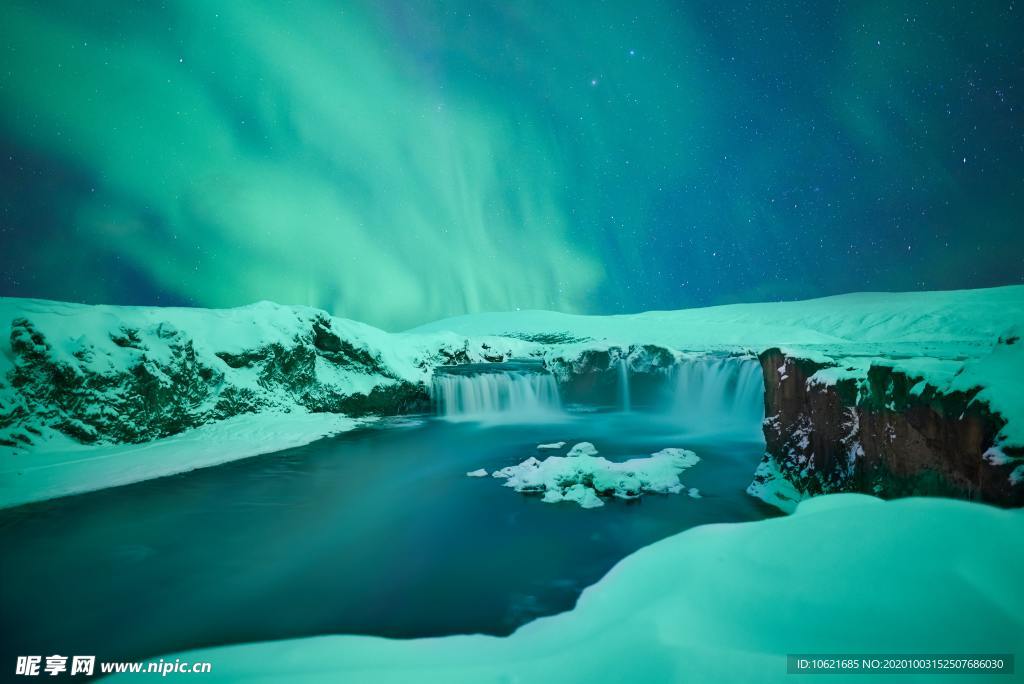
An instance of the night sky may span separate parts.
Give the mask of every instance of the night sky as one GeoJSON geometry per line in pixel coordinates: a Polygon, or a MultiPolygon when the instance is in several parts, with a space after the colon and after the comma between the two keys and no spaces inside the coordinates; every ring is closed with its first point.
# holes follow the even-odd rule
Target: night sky
{"type": "Polygon", "coordinates": [[[1011,2],[611,2],[371,0],[364,2],[21,2],[5,0],[0,15],[0,294],[100,303],[231,306],[264,299],[315,306],[392,329],[469,311],[538,308],[604,313],[810,297],[850,291],[940,289],[1024,283],[1024,6],[1011,2]]]}

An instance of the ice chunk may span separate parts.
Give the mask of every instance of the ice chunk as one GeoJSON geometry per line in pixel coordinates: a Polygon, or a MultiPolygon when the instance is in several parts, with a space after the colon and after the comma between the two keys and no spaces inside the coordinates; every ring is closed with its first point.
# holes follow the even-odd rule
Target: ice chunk
{"type": "Polygon", "coordinates": [[[474,470],[466,473],[466,476],[471,477],[485,477],[488,475],[488,471],[482,468],[480,469],[474,470]]]}
{"type": "Polygon", "coordinates": [[[524,469],[533,468],[538,468],[542,462],[533,457],[531,457],[516,466],[510,466],[497,470],[492,473],[492,477],[501,479],[508,478],[521,471],[524,469]]]}
{"type": "Polygon", "coordinates": [[[548,449],[561,449],[567,443],[563,441],[557,442],[537,445],[537,449],[547,450],[548,449]]]}
{"type": "Polygon", "coordinates": [[[632,459],[618,463],[587,453],[596,451],[592,444],[584,442],[576,445],[571,452],[579,455],[549,457],[541,461],[532,457],[515,466],[509,466],[493,473],[493,477],[506,479],[505,485],[521,492],[543,494],[543,501],[550,503],[572,501],[587,509],[603,505],[602,497],[612,496],[623,499],[635,499],[646,493],[678,493],[684,490],[678,474],[700,461],[692,451],[676,448],[664,449],[648,457],[632,459]]]}
{"type": "Polygon", "coordinates": [[[677,448],[666,448],[655,453],[651,456],[658,457],[670,457],[675,459],[679,459],[682,468],[690,468],[701,460],[694,452],[685,449],[677,448]]]}
{"type": "Polygon", "coordinates": [[[580,442],[572,447],[567,454],[568,457],[585,456],[595,456],[598,452],[595,446],[589,442],[580,442]]]}

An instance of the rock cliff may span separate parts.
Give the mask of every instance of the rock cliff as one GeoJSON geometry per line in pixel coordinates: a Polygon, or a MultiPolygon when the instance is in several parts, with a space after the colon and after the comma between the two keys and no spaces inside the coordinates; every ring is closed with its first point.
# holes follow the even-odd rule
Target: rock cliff
{"type": "Polygon", "coordinates": [[[840,492],[864,492],[888,498],[916,495],[938,495],[977,500],[1005,506],[1024,506],[1024,488],[1017,479],[1016,449],[1000,446],[999,436],[1007,422],[976,397],[978,390],[944,391],[924,379],[880,361],[871,363],[864,375],[837,376],[820,372],[835,364],[793,357],[774,347],[760,354],[765,386],[765,422],[766,456],[755,485],[774,475],[781,475],[803,496],[840,492]]]}

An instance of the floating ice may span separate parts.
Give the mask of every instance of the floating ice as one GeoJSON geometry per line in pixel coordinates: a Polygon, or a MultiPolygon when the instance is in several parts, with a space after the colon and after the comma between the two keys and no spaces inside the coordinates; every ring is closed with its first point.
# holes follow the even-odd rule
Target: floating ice
{"type": "Polygon", "coordinates": [[[589,442],[581,442],[572,447],[567,454],[567,457],[588,456],[596,455],[598,452],[595,446],[589,442]]]}
{"type": "Polygon", "coordinates": [[[473,471],[467,472],[465,476],[472,477],[485,477],[488,475],[488,471],[482,468],[473,471]]]}
{"type": "Polygon", "coordinates": [[[638,458],[618,463],[596,456],[597,451],[592,443],[582,442],[574,446],[567,456],[551,456],[542,461],[531,457],[516,465],[503,468],[494,472],[491,477],[507,480],[505,485],[521,492],[543,493],[543,502],[573,501],[584,508],[594,508],[604,505],[601,497],[613,496],[624,499],[635,499],[646,493],[680,493],[684,488],[679,479],[679,474],[701,460],[691,451],[678,448],[666,448],[645,458],[638,458]]]}
{"type": "Polygon", "coordinates": [[[551,443],[543,444],[538,444],[536,449],[543,449],[541,450],[552,449],[561,449],[567,443],[563,441],[551,443]]]}

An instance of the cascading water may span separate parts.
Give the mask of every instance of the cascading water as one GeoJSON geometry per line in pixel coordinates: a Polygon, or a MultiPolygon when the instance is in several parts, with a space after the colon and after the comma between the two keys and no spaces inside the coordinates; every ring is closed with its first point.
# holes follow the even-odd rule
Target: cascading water
{"type": "Polygon", "coordinates": [[[631,406],[629,380],[628,368],[625,359],[620,359],[619,364],[619,379],[618,383],[619,387],[620,405],[621,410],[626,413],[630,412],[631,406]]]}
{"type": "Polygon", "coordinates": [[[550,420],[561,415],[561,403],[557,383],[553,375],[530,368],[523,369],[522,364],[504,364],[494,363],[444,369],[434,373],[432,395],[438,414],[449,420],[495,420],[528,422],[550,420]]]}
{"type": "Polygon", "coordinates": [[[754,359],[734,357],[705,357],[681,362],[674,368],[675,382],[675,395],[671,411],[687,428],[698,432],[726,430],[760,432],[764,411],[763,403],[764,387],[760,364],[754,359]]]}

